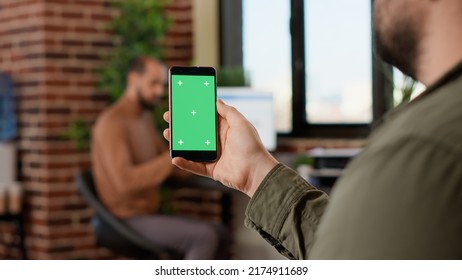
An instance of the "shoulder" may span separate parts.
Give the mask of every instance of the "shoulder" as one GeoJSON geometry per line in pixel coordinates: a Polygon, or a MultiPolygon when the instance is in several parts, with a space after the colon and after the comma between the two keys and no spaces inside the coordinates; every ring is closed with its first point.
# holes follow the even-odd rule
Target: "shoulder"
{"type": "Polygon", "coordinates": [[[410,141],[414,143],[420,142],[428,147],[435,147],[448,149],[460,154],[462,153],[462,109],[462,78],[459,79],[416,101],[397,113],[392,115],[382,126],[373,133],[370,139],[371,146],[380,147],[388,147],[394,143],[410,141]]]}
{"type": "Polygon", "coordinates": [[[103,111],[97,119],[95,124],[93,128],[93,137],[100,137],[117,134],[119,132],[123,132],[125,129],[125,124],[126,120],[125,115],[122,109],[116,103],[103,111]]]}
{"type": "MultiPolygon", "coordinates": [[[[363,151],[349,164],[342,177],[337,184],[341,189],[345,187],[344,191],[351,194],[343,194],[347,196],[361,192],[366,193],[370,196],[378,195],[378,199],[386,193],[391,192],[397,195],[407,192],[409,201],[426,193],[432,193],[435,188],[439,189],[439,194],[444,196],[448,193],[460,189],[460,182],[462,178],[462,149],[461,145],[462,139],[458,137],[458,132],[452,132],[448,129],[444,129],[445,136],[435,134],[439,127],[434,128],[430,125],[426,131],[414,130],[415,127],[420,126],[419,122],[414,122],[415,126],[398,132],[391,129],[382,129],[381,134],[371,139],[363,151]]],[[[441,201],[446,201],[446,198],[441,198],[441,201]]]]}
{"type": "Polygon", "coordinates": [[[432,187],[443,183],[447,183],[446,187],[454,189],[459,187],[454,182],[462,179],[462,136],[462,79],[459,79],[422,98],[391,115],[371,136],[365,149],[356,159],[352,161],[345,173],[345,179],[351,179],[353,184],[360,184],[365,180],[374,185],[385,184],[410,188],[421,186],[432,187]]]}

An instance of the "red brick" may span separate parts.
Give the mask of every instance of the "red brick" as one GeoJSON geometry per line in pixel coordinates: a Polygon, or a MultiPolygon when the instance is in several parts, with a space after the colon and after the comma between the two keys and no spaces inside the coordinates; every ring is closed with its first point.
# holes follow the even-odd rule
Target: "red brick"
{"type": "Polygon", "coordinates": [[[85,44],[85,42],[80,40],[62,40],[62,44],[65,46],[84,46],[85,44]]]}
{"type": "Polygon", "coordinates": [[[102,57],[98,54],[77,54],[76,57],[77,59],[86,60],[100,60],[101,58],[102,57]]]}
{"type": "Polygon", "coordinates": [[[75,19],[80,19],[84,18],[84,14],[81,12],[64,12],[61,14],[63,18],[70,19],[68,18],[75,19]]]}
{"type": "Polygon", "coordinates": [[[30,0],[26,1],[18,1],[15,3],[10,3],[2,5],[3,9],[9,9],[16,8],[24,6],[30,6],[28,5],[39,3],[44,1],[42,0],[30,0]]]}
{"type": "Polygon", "coordinates": [[[112,41],[95,41],[91,43],[93,45],[91,46],[100,47],[114,47],[115,45],[116,44],[112,41]]]}
{"type": "Polygon", "coordinates": [[[92,19],[100,21],[111,21],[113,18],[113,16],[109,14],[93,14],[91,15],[91,19],[92,19]]]}
{"type": "Polygon", "coordinates": [[[110,2],[106,1],[102,1],[86,0],[74,0],[75,3],[80,5],[95,6],[104,6],[108,4],[110,2]]]}
{"type": "Polygon", "coordinates": [[[43,83],[44,84],[48,86],[69,86],[70,84],[70,82],[65,80],[48,80],[43,83]]]}
{"type": "Polygon", "coordinates": [[[69,30],[70,29],[66,26],[62,25],[44,25],[43,28],[44,31],[59,32],[65,32],[69,30]]]}
{"type": "Polygon", "coordinates": [[[77,84],[78,86],[83,87],[92,87],[92,88],[96,86],[97,84],[97,82],[95,81],[79,81],[77,84]]]}
{"type": "Polygon", "coordinates": [[[80,33],[91,33],[95,34],[99,33],[99,30],[93,27],[76,27],[74,30],[75,32],[80,33]]]}
{"type": "Polygon", "coordinates": [[[62,67],[62,69],[61,69],[63,73],[69,73],[73,74],[80,73],[84,73],[87,71],[84,68],[80,67],[62,67]]]}

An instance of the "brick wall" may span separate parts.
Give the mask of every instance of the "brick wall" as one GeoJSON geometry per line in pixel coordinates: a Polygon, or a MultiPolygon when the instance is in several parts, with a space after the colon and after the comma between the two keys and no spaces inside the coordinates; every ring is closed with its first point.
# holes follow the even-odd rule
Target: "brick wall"
{"type": "MultiPolygon", "coordinates": [[[[63,140],[61,135],[71,121],[80,116],[91,124],[107,105],[108,96],[97,90],[96,85],[98,78],[95,72],[105,64],[100,55],[110,52],[115,43],[114,38],[106,28],[107,22],[118,13],[110,7],[110,1],[100,0],[0,0],[0,71],[10,74],[14,80],[19,122],[19,140],[20,177],[26,191],[25,206],[27,237],[26,241],[29,255],[31,259],[81,259],[110,258],[115,256],[106,249],[96,247],[89,221],[93,213],[79,194],[74,183],[74,176],[79,170],[90,168],[91,164],[89,153],[78,152],[70,141],[63,140]]],[[[189,65],[192,60],[192,37],[191,0],[173,0],[165,11],[175,19],[166,39],[166,64],[189,65]]],[[[5,258],[6,248],[11,247],[12,231],[5,225],[0,226],[0,258],[5,258]]],[[[11,257],[18,257],[18,251],[10,248],[11,257]]]]}
{"type": "Polygon", "coordinates": [[[191,65],[193,58],[193,36],[192,13],[192,0],[172,0],[170,5],[166,9],[166,13],[173,19],[173,24],[166,37],[165,44],[165,63],[170,66],[177,65],[191,65]]]}

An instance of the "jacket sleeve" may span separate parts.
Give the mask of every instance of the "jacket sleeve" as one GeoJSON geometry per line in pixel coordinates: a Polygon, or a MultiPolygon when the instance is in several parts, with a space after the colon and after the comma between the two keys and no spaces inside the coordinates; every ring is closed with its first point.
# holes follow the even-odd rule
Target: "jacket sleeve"
{"type": "Polygon", "coordinates": [[[320,220],[328,203],[328,195],[312,186],[291,169],[282,164],[278,164],[265,178],[250,201],[246,211],[245,225],[250,228],[254,229],[283,255],[290,259],[307,259],[309,251],[313,244],[315,234],[320,220]]]}

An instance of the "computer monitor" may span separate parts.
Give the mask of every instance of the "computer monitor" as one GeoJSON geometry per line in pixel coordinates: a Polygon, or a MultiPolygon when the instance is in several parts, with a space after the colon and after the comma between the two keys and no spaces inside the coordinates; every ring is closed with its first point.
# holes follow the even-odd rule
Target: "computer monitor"
{"type": "Polygon", "coordinates": [[[248,88],[219,87],[217,92],[218,98],[223,100],[227,104],[234,107],[242,113],[254,126],[258,132],[263,143],[266,149],[270,151],[275,151],[277,144],[277,132],[275,126],[275,117],[272,92],[259,91],[248,88]]]}

